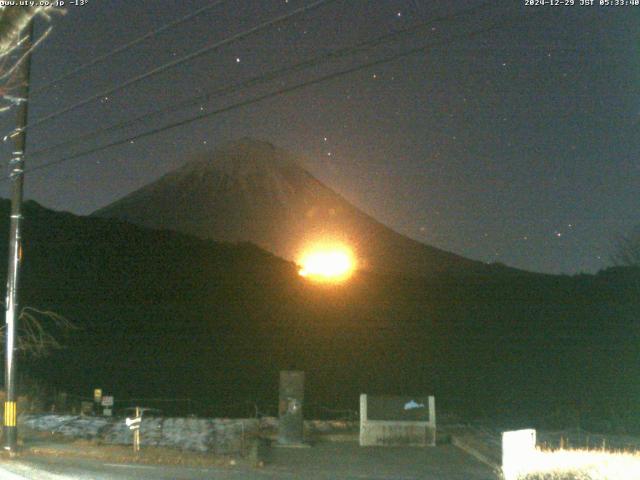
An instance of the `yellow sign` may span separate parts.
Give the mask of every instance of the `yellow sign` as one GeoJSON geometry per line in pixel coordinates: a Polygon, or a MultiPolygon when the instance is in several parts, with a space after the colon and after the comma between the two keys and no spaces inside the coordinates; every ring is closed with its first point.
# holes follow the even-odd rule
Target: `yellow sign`
{"type": "Polygon", "coordinates": [[[94,390],[94,402],[98,403],[99,402],[101,401],[102,397],[102,389],[98,388],[97,388],[95,389],[94,390]]]}
{"type": "Polygon", "coordinates": [[[4,426],[9,427],[16,427],[16,402],[12,402],[6,401],[4,404],[4,426]]]}

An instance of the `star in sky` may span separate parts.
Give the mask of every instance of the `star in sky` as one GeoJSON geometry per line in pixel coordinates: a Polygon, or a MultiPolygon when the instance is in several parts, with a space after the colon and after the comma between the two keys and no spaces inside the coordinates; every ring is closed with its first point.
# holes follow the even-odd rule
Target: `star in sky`
{"type": "MultiPolygon", "coordinates": [[[[635,190],[640,170],[629,160],[640,146],[635,130],[639,113],[633,85],[635,73],[633,27],[638,20],[627,12],[606,11],[608,29],[602,28],[603,14],[591,9],[574,9],[562,15],[541,13],[539,21],[520,8],[496,2],[489,24],[501,16],[524,17],[522,27],[507,27],[384,65],[280,97],[129,144],[126,157],[116,147],[101,154],[102,165],[96,168],[95,157],[81,158],[28,178],[27,196],[53,208],[87,214],[156,179],[207,142],[215,145],[242,136],[255,136],[300,153],[316,152],[318,164],[309,163],[310,172],[345,195],[401,232],[421,212],[429,212],[434,221],[422,236],[446,230],[435,246],[474,258],[490,258],[497,250],[506,264],[538,271],[595,271],[606,266],[605,243],[638,221],[635,190]],[[86,161],[87,187],[82,193],[62,177],[86,161]],[[385,164],[384,191],[373,188],[380,185],[371,166],[385,164]],[[500,192],[501,204],[496,205],[495,177],[511,186],[500,192]],[[408,187],[414,194],[409,202],[389,202],[388,198],[403,198],[408,187]],[[571,243],[571,249],[559,260],[560,246],[571,243]],[[335,174],[319,166],[340,163],[335,174]],[[513,226],[513,218],[528,226],[526,232],[513,226]],[[124,157],[122,168],[107,168],[124,157]],[[433,175],[414,175],[427,167],[433,175]],[[509,239],[528,252],[524,257],[509,239]],[[485,158],[497,168],[484,169],[485,158]],[[568,201],[557,202],[558,191],[568,201]],[[597,212],[612,211],[606,219],[597,212]],[[438,203],[442,215],[432,213],[438,203]],[[477,242],[485,230],[490,236],[477,242]],[[589,223],[589,230],[575,226],[589,223]],[[400,155],[407,161],[393,162],[400,155]],[[339,171],[345,164],[352,171],[339,171]]],[[[79,125],[92,131],[148,112],[152,104],[170,105],[177,97],[186,98],[360,41],[399,29],[405,22],[426,21],[425,1],[395,0],[375,9],[365,9],[362,2],[340,2],[258,35],[154,81],[128,89],[126,96],[111,95],[29,137],[33,151],[74,136],[79,125]],[[221,73],[218,63],[220,56],[238,67],[221,73]],[[334,28],[341,21],[359,28],[334,28]]],[[[112,32],[97,20],[108,18],[122,26],[122,43],[191,12],[189,2],[175,2],[175,13],[136,2],[96,2],[90,11],[69,11],[34,57],[33,82],[40,86],[63,73],[71,63],[80,65],[92,59],[80,49],[69,49],[69,38],[101,54],[115,48],[112,32]],[[133,16],[141,21],[129,29],[126,19],[133,16]]],[[[254,25],[236,11],[222,9],[192,21],[197,35],[186,35],[187,29],[172,29],[135,49],[127,50],[102,68],[84,72],[81,83],[62,83],[32,103],[34,119],[128,78],[222,38],[226,31],[235,32],[254,25]]],[[[458,22],[431,22],[397,49],[437,40],[469,31],[473,26],[468,17],[458,22]]],[[[304,3],[287,0],[248,0],[263,20],[304,3]]],[[[361,52],[352,62],[369,62],[387,53],[377,48],[361,52]]],[[[459,11],[458,2],[439,2],[434,17],[459,11]]],[[[190,113],[195,117],[214,108],[195,102],[190,113]]],[[[272,87],[289,85],[290,78],[273,80],[272,87]]],[[[253,94],[242,90],[243,99],[253,94]]]]}

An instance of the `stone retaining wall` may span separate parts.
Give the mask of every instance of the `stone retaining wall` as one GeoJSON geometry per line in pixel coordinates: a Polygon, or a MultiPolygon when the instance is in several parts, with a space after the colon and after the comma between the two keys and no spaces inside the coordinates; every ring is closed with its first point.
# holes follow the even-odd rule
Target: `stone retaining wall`
{"type": "MultiPolygon", "coordinates": [[[[273,417],[264,417],[260,419],[190,418],[166,418],[149,416],[143,418],[141,426],[141,446],[160,446],[202,452],[210,452],[218,454],[232,454],[244,452],[257,436],[275,437],[278,426],[278,419],[273,417]]],[[[109,444],[131,445],[134,437],[122,417],[112,417],[46,414],[21,414],[18,419],[18,427],[40,432],[47,432],[71,438],[96,440],[109,444]]],[[[306,435],[341,433],[353,430],[357,432],[357,422],[308,420],[304,422],[306,435]]]]}
{"type": "MultiPolygon", "coordinates": [[[[201,452],[212,452],[218,454],[238,453],[244,450],[249,439],[257,436],[261,423],[256,419],[218,419],[196,418],[168,418],[148,417],[143,419],[141,426],[141,445],[169,447],[201,452]]],[[[122,418],[110,417],[94,417],[70,415],[34,415],[26,414],[19,417],[19,427],[26,427],[35,431],[44,431],[72,438],[95,439],[108,444],[131,444],[133,435],[122,418]]]]}

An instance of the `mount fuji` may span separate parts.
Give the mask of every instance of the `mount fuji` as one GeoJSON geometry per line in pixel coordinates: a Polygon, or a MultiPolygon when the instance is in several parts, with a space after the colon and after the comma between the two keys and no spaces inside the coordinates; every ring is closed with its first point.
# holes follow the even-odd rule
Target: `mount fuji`
{"type": "Polygon", "coordinates": [[[497,269],[508,270],[504,267],[496,267],[423,244],[398,233],[377,221],[311,175],[294,155],[267,142],[245,138],[225,145],[210,153],[198,155],[185,165],[165,175],[156,181],[95,212],[94,216],[115,218],[146,227],[171,230],[213,240],[232,242],[251,242],[285,259],[296,261],[303,249],[317,240],[336,241],[347,245],[354,251],[360,269],[383,273],[396,273],[423,276],[445,273],[486,273],[497,269]]]}

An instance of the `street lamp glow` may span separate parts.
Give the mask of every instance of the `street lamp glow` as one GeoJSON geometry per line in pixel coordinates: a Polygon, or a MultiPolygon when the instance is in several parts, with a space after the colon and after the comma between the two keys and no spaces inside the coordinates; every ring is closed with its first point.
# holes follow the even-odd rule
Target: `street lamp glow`
{"type": "Polygon", "coordinates": [[[330,247],[319,247],[310,249],[302,255],[299,261],[300,266],[299,273],[302,276],[316,281],[327,282],[340,282],[349,278],[352,274],[355,268],[355,261],[352,252],[344,246],[332,246],[330,247]]]}

